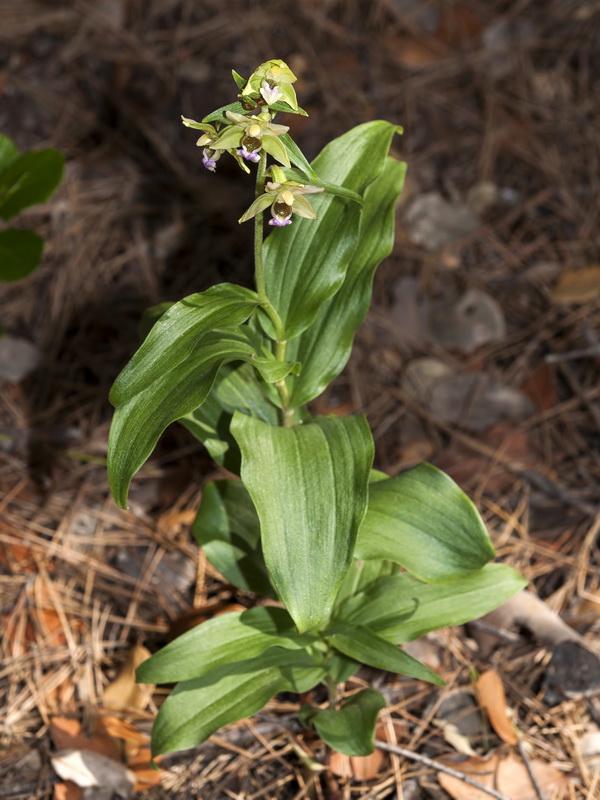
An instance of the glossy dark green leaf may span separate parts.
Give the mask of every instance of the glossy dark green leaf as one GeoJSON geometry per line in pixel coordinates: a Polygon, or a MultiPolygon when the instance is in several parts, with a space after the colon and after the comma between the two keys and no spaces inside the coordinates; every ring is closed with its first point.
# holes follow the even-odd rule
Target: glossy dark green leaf
{"type": "Polygon", "coordinates": [[[352,625],[336,620],[324,635],[330,645],[345,655],[370,666],[396,673],[402,674],[439,685],[446,684],[435,672],[400,649],[395,645],[366,627],[359,625],[352,625]]]}
{"type": "Polygon", "coordinates": [[[395,228],[395,207],[404,183],[405,165],[388,157],[382,172],[366,190],[357,243],[339,291],[322,305],[313,324],[288,345],[287,357],[302,360],[303,367],[301,375],[290,382],[293,404],[302,405],[317,397],[342,370],[349,359],[356,330],[362,323],[370,305],[373,279],[377,266],[392,251],[395,228]]]}
{"type": "Polygon", "coordinates": [[[4,135],[0,134],[0,174],[14,161],[19,157],[19,152],[11,139],[4,135]]]}
{"type": "MultiPolygon", "coordinates": [[[[285,331],[285,338],[289,340],[303,332],[314,320],[323,304],[339,290],[357,246],[361,210],[357,203],[351,203],[326,193],[311,197],[311,204],[318,216],[317,220],[296,220],[293,225],[275,230],[267,237],[264,248],[264,263],[267,294],[281,317],[285,331]]],[[[329,144],[315,160],[312,166],[321,179],[361,194],[381,172],[396,128],[387,122],[377,121],[358,126],[329,144]]]]}
{"type": "Polygon", "coordinates": [[[25,208],[48,200],[57,188],[62,178],[64,166],[64,155],[57,150],[53,149],[27,152],[14,159],[9,155],[9,163],[0,173],[0,218],[7,220],[13,217],[25,208]]]}
{"type": "Polygon", "coordinates": [[[257,514],[251,499],[244,485],[240,481],[224,480],[205,484],[203,488],[201,505],[193,525],[194,536],[203,549],[209,561],[229,582],[241,589],[276,598],[276,594],[269,580],[260,542],[260,526],[257,514]]]}
{"type": "MultiPolygon", "coordinates": [[[[125,508],[130,481],[152,452],[159,438],[168,425],[197,409],[204,401],[208,395],[221,365],[231,361],[248,361],[269,380],[280,380],[287,368],[280,362],[255,357],[255,348],[244,328],[233,328],[221,328],[200,338],[195,348],[174,368],[164,372],[144,389],[135,393],[128,401],[118,407],[114,414],[109,437],[108,460],[109,479],[114,498],[118,505],[125,508]]],[[[148,343],[157,327],[161,325],[163,317],[154,327],[146,340],[148,343]]],[[[153,376],[158,373],[153,369],[153,376]]]]}
{"type": "Polygon", "coordinates": [[[283,608],[270,607],[256,607],[244,612],[235,612],[219,615],[193,628],[180,636],[139,666],[136,678],[141,683],[170,683],[200,677],[223,665],[257,657],[270,648],[275,646],[287,649],[300,649],[312,643],[314,637],[297,634],[292,620],[283,608]]]}
{"type": "Polygon", "coordinates": [[[300,631],[315,629],[326,623],[341,583],[350,565],[357,531],[366,507],[367,486],[373,455],[373,444],[369,427],[363,415],[344,418],[326,417],[291,429],[271,426],[236,412],[231,429],[242,451],[242,477],[257,510],[260,521],[263,552],[272,582],[300,631]]]}
{"type": "Polygon", "coordinates": [[[43,252],[44,240],[31,230],[20,230],[10,228],[0,232],[0,282],[11,282],[27,277],[39,263],[43,252]]]}
{"type": "Polygon", "coordinates": [[[366,756],[373,752],[376,722],[380,710],[385,707],[386,701],[381,693],[373,689],[364,689],[351,696],[339,709],[314,709],[304,706],[305,713],[299,717],[305,724],[310,722],[324,742],[335,750],[350,756],[366,756]]]}
{"type": "Polygon", "coordinates": [[[338,612],[340,618],[349,623],[364,626],[391,642],[401,643],[410,641],[429,632],[451,625],[458,625],[482,617],[500,605],[523,588],[528,582],[510,566],[499,564],[488,564],[479,571],[454,581],[441,584],[423,583],[408,573],[396,574],[381,580],[345,602],[338,612]]]}
{"type": "Polygon", "coordinates": [[[319,682],[324,672],[305,650],[290,650],[274,647],[255,658],[222,666],[201,677],[178,684],[161,707],[152,731],[152,751],[154,756],[166,752],[190,748],[200,744],[221,727],[249,716],[259,711],[272,696],[281,690],[303,691],[319,682]]]}
{"type": "Polygon", "coordinates": [[[471,500],[447,475],[432,465],[424,463],[398,476],[369,485],[369,507],[360,529],[355,552],[355,558],[368,560],[386,558],[398,562],[423,581],[440,582],[452,580],[478,570],[494,557],[495,553],[484,523],[471,500]]]}
{"type": "Polygon", "coordinates": [[[255,309],[258,301],[254,292],[232,284],[220,284],[200,293],[189,296],[169,308],[154,325],[143,343],[115,381],[110,394],[110,402],[116,406],[123,404],[184,362],[205,335],[214,329],[241,324],[247,320],[255,309]]]}

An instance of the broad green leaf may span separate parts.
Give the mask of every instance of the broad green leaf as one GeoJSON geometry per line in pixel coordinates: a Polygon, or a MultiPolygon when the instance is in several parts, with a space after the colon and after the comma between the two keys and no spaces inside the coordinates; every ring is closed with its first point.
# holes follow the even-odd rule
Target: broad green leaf
{"type": "Polygon", "coordinates": [[[30,230],[20,230],[10,228],[0,232],[0,281],[9,282],[19,280],[28,276],[38,264],[42,255],[44,244],[44,239],[30,230]]]}
{"type": "MultiPolygon", "coordinates": [[[[221,328],[200,338],[195,347],[174,369],[164,372],[145,388],[133,394],[129,400],[115,410],[109,436],[108,463],[109,480],[115,501],[122,507],[126,507],[128,489],[131,479],[150,455],[167,426],[198,408],[204,401],[209,393],[221,365],[230,361],[248,361],[270,380],[279,380],[290,366],[283,363],[255,357],[255,348],[249,339],[246,330],[239,328],[221,328]]],[[[147,343],[156,329],[161,324],[163,317],[154,327],[146,340],[147,343]]]]}
{"type": "Polygon", "coordinates": [[[354,559],[341,585],[335,601],[335,607],[337,608],[349,598],[364,590],[382,578],[386,577],[399,571],[400,566],[392,561],[382,560],[374,560],[362,561],[354,559]]]}
{"type": "Polygon", "coordinates": [[[410,641],[429,632],[451,625],[459,625],[481,617],[496,608],[523,588],[527,582],[522,576],[509,566],[501,564],[488,564],[479,571],[451,582],[440,584],[423,583],[408,573],[397,574],[383,579],[345,602],[338,612],[340,618],[350,624],[364,626],[391,642],[401,643],[410,641]]]}
{"type": "Polygon", "coordinates": [[[317,709],[305,706],[299,717],[304,724],[310,722],[324,742],[335,750],[350,756],[366,756],[373,752],[376,722],[380,710],[386,706],[386,700],[380,692],[369,688],[358,692],[345,701],[340,709],[317,709]]]}
{"type": "Polygon", "coordinates": [[[439,685],[446,684],[435,672],[400,649],[395,645],[366,627],[359,625],[352,625],[342,622],[336,621],[324,635],[330,645],[345,655],[370,666],[396,673],[402,674],[439,685]]]}
{"type": "Polygon", "coordinates": [[[156,323],[166,312],[170,308],[175,304],[171,301],[167,301],[149,307],[144,310],[138,324],[138,333],[141,340],[143,341],[147,336],[156,323]]]}
{"type": "Polygon", "coordinates": [[[4,135],[0,134],[0,174],[13,162],[19,157],[19,152],[10,138],[4,135]]]}
{"type": "Polygon", "coordinates": [[[143,343],[117,378],[110,393],[110,402],[117,407],[126,402],[184,362],[205,335],[213,329],[243,324],[257,307],[258,299],[254,292],[232,284],[220,284],[200,293],[189,296],[169,308],[154,325],[143,343]]]}
{"type": "Polygon", "coordinates": [[[255,658],[221,666],[202,677],[179,683],[161,707],[152,731],[152,750],[153,756],[166,752],[190,748],[200,744],[221,727],[249,716],[260,710],[273,695],[280,691],[306,691],[320,681],[324,673],[311,656],[304,650],[287,650],[277,647],[269,650],[255,658]]]}
{"type": "Polygon", "coordinates": [[[201,505],[193,525],[193,533],[198,543],[202,546],[209,561],[227,580],[240,589],[276,598],[276,594],[269,580],[260,542],[260,527],[257,514],[247,490],[240,481],[224,480],[205,484],[203,488],[201,505]]]}
{"type": "Polygon", "coordinates": [[[28,152],[11,161],[0,174],[0,218],[7,220],[11,218],[27,207],[48,200],[58,186],[62,178],[64,165],[64,155],[57,150],[53,149],[28,152]]]}
{"type": "MultiPolygon", "coordinates": [[[[323,304],[339,290],[356,249],[360,219],[360,209],[357,203],[349,203],[340,198],[327,194],[311,196],[311,204],[318,216],[317,221],[296,220],[292,226],[275,230],[267,237],[264,247],[264,264],[267,295],[282,319],[286,339],[290,340],[302,333],[314,320],[323,304]]],[[[361,194],[381,172],[396,128],[387,122],[377,121],[358,126],[329,144],[315,160],[312,166],[321,179],[361,194]]]]}
{"type": "Polygon", "coordinates": [[[432,465],[423,463],[398,476],[370,484],[368,509],[360,529],[355,552],[355,558],[367,560],[387,558],[397,562],[423,581],[436,582],[451,581],[480,569],[496,555],[484,524],[472,501],[447,475],[432,465]]]}
{"type": "Polygon", "coordinates": [[[223,665],[257,657],[270,648],[275,646],[286,649],[301,649],[315,639],[307,634],[301,635],[297,634],[292,620],[286,610],[275,607],[256,607],[247,611],[227,613],[213,618],[193,628],[179,637],[141,664],[137,671],[137,680],[142,683],[169,683],[201,677],[223,665]]]}
{"type": "Polygon", "coordinates": [[[232,473],[239,475],[241,463],[241,457],[238,446],[230,432],[230,424],[233,413],[237,410],[277,426],[279,417],[278,411],[269,398],[269,385],[263,382],[253,366],[246,363],[223,366],[206,401],[199,407],[179,420],[195,437],[205,445],[212,458],[232,473]]]}
{"type": "Polygon", "coordinates": [[[298,337],[290,342],[286,353],[288,358],[302,360],[303,368],[299,377],[291,381],[292,402],[296,405],[302,405],[317,397],[342,370],[349,359],[356,330],[362,324],[370,305],[373,279],[377,266],[392,251],[395,227],[395,207],[403,186],[406,165],[388,157],[382,172],[366,190],[358,239],[343,282],[338,292],[321,306],[313,324],[298,337]]]}
{"type": "Polygon", "coordinates": [[[272,582],[300,631],[315,629],[326,623],[341,583],[351,563],[357,529],[363,517],[366,506],[368,479],[373,457],[373,443],[369,427],[363,415],[344,418],[326,417],[291,429],[271,426],[237,412],[233,418],[231,430],[242,451],[242,477],[257,510],[260,521],[263,552],[272,582]]]}
{"type": "Polygon", "coordinates": [[[343,683],[356,673],[362,667],[361,663],[344,655],[340,651],[331,650],[326,660],[325,667],[329,678],[333,683],[338,684],[343,683]]]}

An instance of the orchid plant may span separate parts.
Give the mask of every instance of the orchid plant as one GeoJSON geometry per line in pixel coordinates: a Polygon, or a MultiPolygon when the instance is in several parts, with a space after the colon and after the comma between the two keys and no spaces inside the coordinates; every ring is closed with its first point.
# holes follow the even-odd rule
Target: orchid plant
{"type": "Polygon", "coordinates": [[[212,618],[176,639],[138,668],[141,683],[178,683],[160,709],[153,731],[153,754],[196,746],[224,725],[256,713],[279,691],[306,692],[321,683],[328,687],[328,707],[304,706],[299,718],[333,748],[353,756],[372,752],[376,719],[386,700],[374,689],[361,689],[344,698],[343,686],[364,664],[441,685],[441,677],[397,646],[442,626],[464,623],[491,611],[523,586],[523,579],[507,565],[488,563],[495,555],[488,533],[473,504],[450,478],[427,463],[392,477],[372,469],[375,445],[365,416],[313,416],[308,404],[322,393],[348,362],[355,333],[369,307],[374,271],[393,246],[395,206],[403,185],[405,165],[387,154],[398,127],[382,120],[361,124],[330,143],[310,165],[284,125],[274,121],[277,113],[302,114],[294,90],[295,76],[282,60],[269,60],[246,80],[234,71],[239,99],[197,122],[184,118],[184,125],[199,130],[203,166],[214,172],[222,155],[229,154],[247,174],[256,165],[256,197],[239,221],[254,220],[255,290],[226,283],[149,311],[146,339],[114,383],[110,399],[116,407],[109,440],[109,476],[116,503],[125,508],[130,481],[149,456],[166,427],[177,420],[205,445],[212,457],[227,470],[222,479],[205,484],[193,530],[208,559],[229,583],[258,597],[253,608],[212,618]],[[264,237],[263,216],[269,208],[271,232],[264,237]]]}

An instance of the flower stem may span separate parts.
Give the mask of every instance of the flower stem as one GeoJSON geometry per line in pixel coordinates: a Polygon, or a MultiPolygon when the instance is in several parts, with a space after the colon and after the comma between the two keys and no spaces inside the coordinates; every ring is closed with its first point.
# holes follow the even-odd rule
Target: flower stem
{"type": "MultiPolygon", "coordinates": [[[[263,256],[263,212],[259,212],[255,217],[254,255],[255,267],[255,282],[260,305],[268,316],[273,326],[275,335],[275,356],[278,361],[285,361],[286,343],[283,323],[276,310],[268,299],[264,275],[263,256]]],[[[284,427],[292,427],[294,420],[294,409],[289,408],[290,396],[286,381],[283,379],[275,384],[280,397],[282,409],[282,422],[284,427]]],[[[266,153],[263,149],[261,153],[257,171],[256,192],[257,197],[263,193],[265,181],[266,153]]]]}

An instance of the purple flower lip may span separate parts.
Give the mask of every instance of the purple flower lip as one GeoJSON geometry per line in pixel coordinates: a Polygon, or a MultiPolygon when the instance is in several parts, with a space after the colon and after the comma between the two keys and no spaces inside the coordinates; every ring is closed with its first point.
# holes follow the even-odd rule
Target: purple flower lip
{"type": "Polygon", "coordinates": [[[236,151],[238,155],[242,157],[246,160],[256,163],[260,161],[260,153],[257,151],[252,152],[247,150],[245,146],[243,146],[236,151]]]}
{"type": "Polygon", "coordinates": [[[215,172],[216,168],[216,160],[214,157],[215,153],[207,148],[203,150],[202,162],[204,167],[210,171],[215,172]]]}
{"type": "Polygon", "coordinates": [[[287,218],[272,217],[269,221],[269,225],[271,225],[279,227],[283,227],[292,224],[292,220],[289,217],[287,218]]]}

